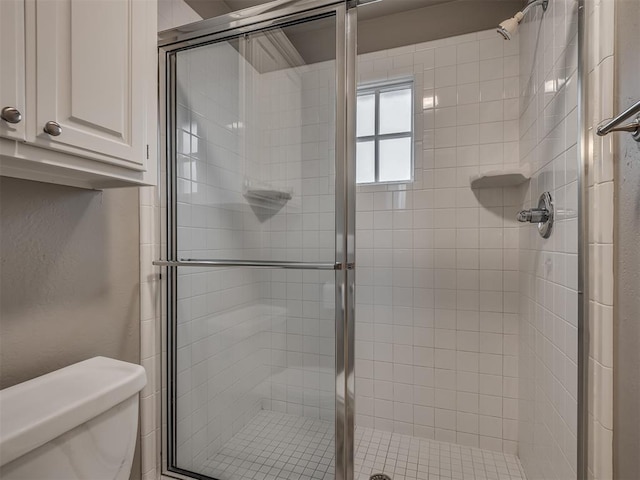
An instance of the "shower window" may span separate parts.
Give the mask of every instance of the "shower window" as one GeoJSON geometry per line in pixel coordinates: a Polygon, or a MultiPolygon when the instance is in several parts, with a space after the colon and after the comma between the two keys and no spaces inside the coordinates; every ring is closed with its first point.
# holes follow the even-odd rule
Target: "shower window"
{"type": "Polygon", "coordinates": [[[358,89],[357,110],[357,148],[356,161],[357,183],[362,184],[401,182],[408,182],[412,181],[413,163],[413,81],[403,81],[362,87],[358,89]]]}

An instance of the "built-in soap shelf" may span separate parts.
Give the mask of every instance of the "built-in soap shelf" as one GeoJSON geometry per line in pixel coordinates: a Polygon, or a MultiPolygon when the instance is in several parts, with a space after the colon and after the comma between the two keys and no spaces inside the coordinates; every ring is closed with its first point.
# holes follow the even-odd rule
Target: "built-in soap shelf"
{"type": "Polygon", "coordinates": [[[292,199],[293,195],[293,191],[274,187],[269,185],[252,181],[246,180],[243,187],[243,195],[256,214],[264,215],[265,214],[274,214],[281,210],[286,203],[292,199]]]}
{"type": "Polygon", "coordinates": [[[524,168],[513,168],[511,169],[497,170],[489,171],[470,176],[470,184],[472,189],[487,188],[496,188],[517,186],[530,180],[530,176],[528,170],[524,168]]]}
{"type": "Polygon", "coordinates": [[[273,189],[263,188],[253,188],[245,191],[243,195],[250,203],[256,202],[262,204],[283,204],[287,202],[292,198],[292,194],[290,192],[273,189]]]}

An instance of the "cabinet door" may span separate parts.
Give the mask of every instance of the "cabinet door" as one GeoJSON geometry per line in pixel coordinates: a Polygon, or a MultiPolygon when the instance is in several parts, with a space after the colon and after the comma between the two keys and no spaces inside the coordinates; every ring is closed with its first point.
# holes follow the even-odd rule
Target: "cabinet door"
{"type": "Polygon", "coordinates": [[[147,122],[157,120],[147,116],[149,89],[154,83],[156,73],[150,71],[149,46],[150,39],[155,43],[155,34],[150,38],[149,19],[156,17],[146,13],[156,3],[145,0],[35,0],[35,64],[36,122],[32,131],[35,143],[44,147],[56,149],[137,170],[144,170],[148,154],[147,139],[147,122]],[[57,136],[46,133],[43,127],[52,120],[61,126],[61,133],[57,136]]]}
{"type": "Polygon", "coordinates": [[[25,140],[25,34],[24,11],[24,0],[0,0],[0,110],[7,109],[2,112],[8,120],[0,120],[0,136],[21,140],[25,140]]]}

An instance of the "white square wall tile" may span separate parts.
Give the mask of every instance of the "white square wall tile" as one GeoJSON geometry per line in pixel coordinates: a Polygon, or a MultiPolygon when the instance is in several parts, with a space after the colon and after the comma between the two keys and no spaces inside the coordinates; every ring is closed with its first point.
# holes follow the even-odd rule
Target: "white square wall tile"
{"type": "Polygon", "coordinates": [[[356,355],[378,360],[370,373],[380,382],[372,394],[386,401],[395,400],[393,413],[379,403],[379,418],[374,407],[374,426],[412,433],[419,427],[427,435],[478,446],[481,442],[499,449],[512,445],[499,434],[480,435],[477,415],[483,407],[486,415],[502,419],[503,390],[510,395],[512,384],[503,384],[502,375],[517,374],[518,362],[513,360],[518,355],[517,340],[518,283],[517,262],[504,248],[518,251],[519,237],[506,231],[507,204],[519,209],[521,198],[517,193],[471,191],[468,178],[483,168],[502,168],[506,159],[517,160],[519,99],[509,99],[518,83],[506,79],[519,75],[518,52],[488,32],[418,45],[412,52],[388,51],[366,59],[381,78],[394,74],[392,70],[408,62],[410,52],[421,83],[418,108],[426,97],[433,99],[429,107],[420,114],[422,132],[418,133],[421,154],[412,188],[412,203],[395,202],[389,195],[395,187],[360,188],[357,201],[359,215],[372,210],[385,214],[395,210],[409,215],[358,219],[358,240],[360,264],[376,266],[358,279],[358,298],[373,308],[371,314],[359,309],[359,319],[371,315],[379,328],[359,333],[359,341],[367,342],[372,334],[376,343],[362,344],[356,355]],[[510,312],[509,335],[503,336],[503,314],[510,312]],[[408,412],[394,409],[413,404],[413,420],[408,412]],[[434,406],[453,415],[432,410],[434,406]]]}

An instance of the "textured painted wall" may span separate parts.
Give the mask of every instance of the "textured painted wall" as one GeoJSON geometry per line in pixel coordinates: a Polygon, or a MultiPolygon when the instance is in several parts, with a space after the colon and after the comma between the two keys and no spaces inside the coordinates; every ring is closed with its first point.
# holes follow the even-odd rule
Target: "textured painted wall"
{"type": "MultiPolygon", "coordinates": [[[[438,2],[433,5],[375,18],[368,18],[366,5],[359,11],[358,32],[358,53],[366,53],[442,39],[494,28],[498,23],[512,16],[524,3],[519,0],[458,0],[451,2],[438,2]]],[[[394,0],[385,0],[386,3],[394,0]]]]}
{"type": "Polygon", "coordinates": [[[201,20],[203,18],[198,14],[182,0],[158,0],[158,32],[201,20]]]}
{"type": "Polygon", "coordinates": [[[104,355],[139,364],[138,221],[138,193],[135,188],[99,192],[2,177],[0,181],[0,250],[2,258],[0,274],[0,387],[4,388],[97,355],[104,355]]]}
{"type": "MultiPolygon", "coordinates": [[[[139,289],[138,189],[111,190],[101,192],[0,177],[0,388],[5,388],[85,359],[101,355],[135,363],[140,362],[139,327],[140,310],[139,289]]],[[[134,466],[133,478],[139,478],[140,464],[134,466]]]]}
{"type": "MultiPolygon", "coordinates": [[[[640,216],[639,212],[640,186],[640,143],[635,142],[629,134],[614,134],[616,211],[614,238],[616,239],[615,278],[616,283],[614,347],[613,434],[613,474],[616,479],[640,478],[640,411],[638,407],[640,400],[640,303],[637,296],[640,289],[640,216]]],[[[640,58],[637,49],[640,20],[640,4],[635,0],[620,0],[616,2],[615,27],[616,36],[615,51],[615,89],[617,93],[614,104],[614,113],[619,112],[640,99],[640,58]]]]}

